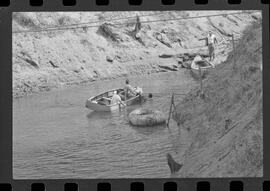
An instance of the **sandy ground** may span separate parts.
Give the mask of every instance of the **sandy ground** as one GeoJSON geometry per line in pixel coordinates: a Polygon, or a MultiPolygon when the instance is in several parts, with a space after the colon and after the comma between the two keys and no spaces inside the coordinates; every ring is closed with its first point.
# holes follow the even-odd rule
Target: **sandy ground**
{"type": "Polygon", "coordinates": [[[187,135],[190,139],[189,144],[184,151],[182,147],[178,150],[185,153],[182,155],[175,153],[176,161],[183,163],[185,165],[176,176],[185,177],[263,177],[263,141],[262,108],[262,72],[261,68],[262,62],[262,52],[257,49],[262,46],[262,33],[261,24],[255,24],[245,29],[243,39],[236,44],[235,62],[234,66],[234,60],[233,53],[230,54],[227,61],[223,64],[218,66],[212,71],[204,82],[204,98],[199,96],[200,91],[199,87],[190,92],[184,100],[177,107],[178,115],[174,117],[181,124],[180,128],[188,131],[187,135]]]}
{"type": "Polygon", "coordinates": [[[159,22],[143,23],[143,22],[163,19],[171,19],[215,14],[237,12],[235,11],[182,11],[180,12],[109,12],[103,13],[99,12],[89,13],[85,12],[67,13],[13,13],[13,32],[24,30],[38,30],[51,27],[64,27],[72,24],[97,21],[87,25],[95,27],[82,28],[71,30],[50,31],[44,32],[13,33],[13,97],[17,97],[58,88],[64,88],[71,85],[79,84],[98,80],[116,78],[122,76],[148,74],[158,72],[163,72],[180,69],[183,62],[190,62],[196,53],[207,54],[207,48],[204,42],[198,40],[204,37],[210,29],[215,33],[220,43],[217,49],[218,57],[215,64],[220,63],[227,59],[227,54],[232,47],[228,35],[233,32],[236,38],[240,38],[245,27],[253,21],[261,17],[260,13],[232,15],[184,20],[175,20],[163,22],[159,22]],[[140,31],[140,40],[135,39],[133,32],[135,25],[135,15],[139,15],[142,23],[142,27],[140,31]],[[128,17],[134,17],[126,20],[104,21],[110,19],[126,18],[128,17]],[[169,57],[164,58],[164,55],[169,55],[169,57]]]}

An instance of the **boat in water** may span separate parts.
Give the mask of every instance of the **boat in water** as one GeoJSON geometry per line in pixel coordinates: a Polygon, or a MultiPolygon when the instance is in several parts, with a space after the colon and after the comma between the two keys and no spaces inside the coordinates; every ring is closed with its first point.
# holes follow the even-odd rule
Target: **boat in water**
{"type": "Polygon", "coordinates": [[[108,91],[107,91],[96,96],[92,97],[87,100],[85,105],[86,107],[87,108],[96,111],[111,111],[120,109],[121,107],[125,107],[121,104],[111,104],[111,101],[114,91],[117,91],[117,93],[122,99],[123,103],[127,104],[125,105],[127,106],[132,105],[138,103],[142,100],[142,89],[138,87],[135,88],[137,92],[141,92],[138,95],[130,97],[125,98],[125,92],[123,88],[115,89],[108,91]]]}
{"type": "Polygon", "coordinates": [[[209,70],[213,68],[215,66],[208,61],[202,58],[201,56],[197,55],[194,59],[191,64],[191,72],[192,76],[196,78],[196,79],[205,78],[206,75],[208,74],[209,70]]]}

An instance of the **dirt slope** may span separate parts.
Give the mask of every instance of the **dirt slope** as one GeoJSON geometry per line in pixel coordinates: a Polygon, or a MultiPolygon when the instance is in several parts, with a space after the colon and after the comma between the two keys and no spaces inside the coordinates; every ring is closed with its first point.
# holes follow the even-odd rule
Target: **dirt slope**
{"type": "Polygon", "coordinates": [[[174,11],[172,12],[131,12],[108,12],[104,13],[98,12],[89,13],[85,12],[68,13],[68,12],[49,13],[45,12],[37,13],[13,13],[13,32],[24,30],[38,30],[50,27],[64,27],[68,25],[93,21],[97,22],[88,24],[93,27],[83,28],[71,30],[63,30],[43,32],[13,33],[13,96],[17,97],[37,92],[50,90],[54,88],[60,88],[75,84],[128,75],[138,75],[171,70],[178,70],[180,67],[178,57],[162,58],[158,55],[165,54],[173,55],[181,53],[187,53],[206,52],[207,50],[203,41],[199,41],[200,38],[205,37],[207,31],[212,30],[217,36],[220,43],[218,51],[219,56],[216,64],[225,60],[227,56],[228,49],[232,49],[227,40],[230,33],[234,32],[237,38],[240,37],[244,28],[253,21],[261,18],[260,13],[232,15],[184,20],[177,20],[162,22],[156,22],[144,23],[142,22],[165,19],[192,17],[200,15],[208,15],[235,12],[237,11],[186,11],[178,12],[174,11]],[[142,28],[140,32],[140,36],[141,40],[137,40],[134,36],[133,32],[135,25],[136,15],[139,15],[142,23],[142,28]],[[128,17],[134,17],[129,19],[107,22],[108,19],[126,18],[128,17]]]}
{"type": "Polygon", "coordinates": [[[181,123],[181,127],[187,130],[192,140],[183,157],[176,160],[183,162],[184,165],[178,175],[182,177],[241,177],[263,176],[263,144],[262,113],[262,53],[260,48],[262,45],[262,31],[260,23],[256,23],[245,29],[243,37],[236,47],[236,52],[235,56],[236,62],[235,66],[232,52],[225,63],[217,66],[211,73],[204,83],[205,98],[200,98],[199,93],[199,87],[193,90],[177,107],[179,115],[174,117],[181,123]]]}

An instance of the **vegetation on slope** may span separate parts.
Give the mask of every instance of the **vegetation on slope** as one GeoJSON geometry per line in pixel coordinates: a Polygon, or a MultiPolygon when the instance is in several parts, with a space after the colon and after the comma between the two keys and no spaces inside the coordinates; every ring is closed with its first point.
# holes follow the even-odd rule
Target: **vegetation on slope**
{"type": "Polygon", "coordinates": [[[262,45],[262,31],[260,22],[256,22],[244,30],[242,39],[237,43],[235,55],[231,52],[226,62],[218,66],[212,71],[207,79],[203,82],[205,98],[199,97],[200,89],[197,88],[190,92],[184,100],[177,106],[178,114],[175,118],[181,124],[180,127],[188,130],[192,138],[192,142],[185,154],[185,158],[181,159],[184,165],[181,171],[181,176],[212,176],[216,177],[229,176],[263,176],[263,146],[262,113],[262,53],[260,49],[262,45]]]}

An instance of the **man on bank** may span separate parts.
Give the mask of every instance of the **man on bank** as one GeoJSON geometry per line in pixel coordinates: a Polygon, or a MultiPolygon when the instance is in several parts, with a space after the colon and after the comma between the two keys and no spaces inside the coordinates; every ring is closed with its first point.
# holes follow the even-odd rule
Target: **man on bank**
{"type": "Polygon", "coordinates": [[[200,39],[198,40],[206,40],[206,45],[208,46],[209,56],[209,61],[213,61],[215,58],[215,44],[219,44],[218,43],[216,36],[210,31],[209,30],[207,37],[200,39]]]}
{"type": "Polygon", "coordinates": [[[211,61],[215,59],[215,44],[219,44],[218,43],[216,36],[213,34],[212,33],[210,30],[207,36],[207,42],[209,54],[209,61],[211,61]]]}

